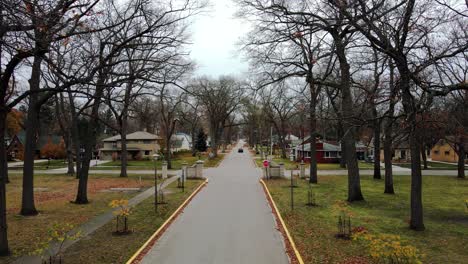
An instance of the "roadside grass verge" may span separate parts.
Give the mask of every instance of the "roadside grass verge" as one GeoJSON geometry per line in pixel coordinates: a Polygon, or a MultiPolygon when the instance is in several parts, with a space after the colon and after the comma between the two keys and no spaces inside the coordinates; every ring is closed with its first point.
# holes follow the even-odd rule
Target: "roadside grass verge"
{"type": "Polygon", "coordinates": [[[172,183],[165,189],[167,193],[165,197],[167,204],[159,205],[158,214],[156,215],[154,209],[154,200],[149,198],[130,210],[132,211],[129,217],[129,227],[133,232],[128,235],[115,236],[111,233],[115,230],[115,221],[110,222],[88,236],[77,242],[65,251],[64,262],[69,263],[125,263],[146,241],[165,221],[191,194],[198,186],[204,182],[203,180],[187,180],[186,185],[185,192],[182,192],[180,188],[177,188],[177,182],[172,183]]]}
{"type": "MultiPolygon", "coordinates": [[[[413,231],[408,228],[410,176],[395,176],[395,195],[389,195],[383,194],[384,180],[376,181],[370,176],[361,176],[362,190],[366,201],[351,203],[345,203],[351,215],[352,227],[362,227],[374,234],[384,234],[399,235],[406,244],[416,247],[422,255],[422,263],[464,263],[468,257],[468,252],[466,246],[468,242],[468,214],[464,202],[468,197],[468,180],[459,180],[454,177],[438,176],[424,176],[423,183],[423,199],[426,231],[420,232],[413,231]]],[[[300,180],[298,188],[294,188],[294,211],[290,207],[290,180],[272,180],[266,181],[272,196],[275,201],[298,248],[306,263],[359,263],[368,258],[369,253],[365,245],[358,241],[338,239],[334,237],[338,232],[337,226],[339,211],[337,206],[345,201],[347,192],[347,176],[319,176],[319,184],[311,186],[318,206],[314,207],[306,206],[308,194],[308,182],[300,180]]]]}
{"type": "Polygon", "coordinates": [[[22,182],[22,175],[18,175],[10,174],[10,182],[7,186],[7,217],[10,247],[12,251],[12,256],[0,258],[0,263],[7,263],[20,255],[26,255],[36,250],[39,244],[47,240],[48,230],[57,222],[69,223],[76,226],[81,224],[93,217],[103,213],[109,211],[108,203],[113,200],[119,198],[129,199],[139,193],[131,193],[109,192],[108,189],[122,187],[138,187],[145,188],[153,185],[153,181],[151,176],[146,176],[142,177],[141,182],[137,175],[133,175],[127,178],[121,178],[117,176],[95,175],[90,175],[88,186],[88,198],[91,202],[86,205],[79,205],[71,203],[75,198],[78,181],[74,177],[63,175],[35,175],[35,201],[36,207],[39,211],[39,215],[36,216],[24,217],[19,214],[21,204],[22,182]]]}

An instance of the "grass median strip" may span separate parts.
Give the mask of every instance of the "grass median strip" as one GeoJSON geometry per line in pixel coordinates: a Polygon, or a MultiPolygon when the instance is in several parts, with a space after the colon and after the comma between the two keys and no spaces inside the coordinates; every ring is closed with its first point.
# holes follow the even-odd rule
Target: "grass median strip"
{"type": "Polygon", "coordinates": [[[118,236],[112,234],[115,228],[115,221],[110,222],[88,236],[83,238],[66,250],[63,258],[66,263],[125,263],[148,239],[176,210],[203,182],[202,180],[187,180],[186,185],[185,192],[182,192],[180,188],[177,188],[177,182],[170,184],[165,190],[166,193],[165,198],[166,204],[159,205],[157,216],[154,211],[154,200],[149,198],[133,208],[129,217],[129,228],[132,232],[128,235],[122,235],[118,236]]]}
{"type": "Polygon", "coordinates": [[[289,257],[292,264],[304,264],[304,263],[300,254],[296,247],[295,243],[276,205],[269,191],[267,186],[263,180],[259,180],[264,190],[273,213],[276,219],[279,231],[282,233],[285,240],[286,247],[286,251],[289,257]]]}
{"type": "Polygon", "coordinates": [[[422,232],[413,231],[408,228],[409,212],[409,192],[411,184],[410,176],[394,176],[396,195],[383,194],[384,186],[384,180],[373,180],[371,176],[361,176],[362,190],[366,201],[350,203],[345,202],[347,191],[347,176],[319,176],[319,184],[311,187],[316,206],[307,206],[309,195],[309,186],[307,181],[299,180],[298,187],[294,188],[294,209],[291,211],[290,180],[269,180],[265,182],[288,228],[305,263],[373,263],[377,261],[370,255],[369,247],[364,241],[339,239],[334,236],[338,233],[338,223],[340,214],[344,208],[350,217],[352,231],[364,230],[375,236],[385,235],[396,236],[402,241],[402,245],[408,245],[416,248],[423,263],[463,263],[468,257],[466,246],[468,242],[468,221],[464,200],[468,195],[468,181],[446,176],[424,176],[423,185],[423,199],[426,230],[422,232]]]}
{"type": "Polygon", "coordinates": [[[21,255],[27,255],[33,253],[38,247],[38,245],[44,242],[48,239],[48,230],[57,222],[63,222],[74,226],[78,226],[86,222],[96,216],[109,211],[108,203],[115,199],[129,199],[140,193],[138,192],[109,192],[110,188],[130,187],[144,189],[153,185],[153,181],[150,177],[141,180],[137,177],[122,178],[114,176],[90,176],[88,184],[88,196],[90,203],[85,205],[81,205],[70,203],[75,198],[78,181],[74,177],[63,175],[36,175],[34,180],[35,194],[35,201],[36,207],[39,211],[39,215],[26,217],[19,215],[21,205],[22,183],[22,176],[10,174],[10,182],[7,186],[7,212],[8,226],[10,234],[10,245],[13,252],[11,256],[1,259],[8,263],[21,255]]]}

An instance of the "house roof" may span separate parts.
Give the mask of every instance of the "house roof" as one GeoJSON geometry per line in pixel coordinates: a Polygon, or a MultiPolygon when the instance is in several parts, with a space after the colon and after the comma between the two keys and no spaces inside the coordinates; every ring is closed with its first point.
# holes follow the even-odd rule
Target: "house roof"
{"type": "MultiPolygon", "coordinates": [[[[328,141],[324,142],[320,140],[318,140],[317,143],[323,143],[323,149],[317,150],[320,151],[341,151],[341,147],[338,142],[332,141],[328,141]]],[[[361,151],[366,148],[362,143],[358,142],[356,144],[356,150],[361,150],[361,151]]],[[[304,144],[304,151],[310,151],[310,144],[304,144]]],[[[295,148],[298,150],[302,150],[302,145],[300,145],[295,148]]]]}
{"type": "Polygon", "coordinates": [[[174,139],[183,141],[184,139],[188,141],[190,144],[192,141],[192,140],[191,136],[185,133],[179,132],[174,135],[174,139]]]}
{"type": "MultiPolygon", "coordinates": [[[[126,139],[129,140],[153,140],[162,139],[158,136],[144,131],[139,131],[126,135],[126,139]]],[[[121,135],[118,135],[104,139],[103,138],[103,142],[113,142],[121,140],[121,135]]]]}
{"type": "MultiPolygon", "coordinates": [[[[36,149],[40,149],[50,141],[52,144],[56,144],[56,145],[60,144],[62,140],[62,136],[58,135],[43,135],[39,137],[36,143],[36,149]]],[[[21,130],[16,136],[19,142],[23,145],[25,144],[26,140],[26,132],[25,130],[21,130]]]]}
{"type": "MultiPolygon", "coordinates": [[[[439,146],[441,146],[447,144],[451,147],[453,148],[454,142],[458,142],[457,141],[456,137],[452,136],[446,136],[448,137],[438,140],[438,142],[434,145],[439,146]]],[[[465,151],[468,150],[468,141],[467,143],[465,139],[464,146],[465,151]]]]}

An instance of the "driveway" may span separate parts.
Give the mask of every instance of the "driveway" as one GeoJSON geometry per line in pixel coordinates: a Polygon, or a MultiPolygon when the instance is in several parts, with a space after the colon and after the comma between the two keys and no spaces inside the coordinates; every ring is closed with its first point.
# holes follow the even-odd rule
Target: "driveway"
{"type": "MultiPolygon", "coordinates": [[[[232,151],[223,161],[219,167],[203,171],[209,179],[209,184],[191,202],[188,206],[144,257],[142,263],[176,263],[180,264],[239,263],[274,264],[279,263],[289,263],[285,250],[282,236],[276,229],[275,221],[262,189],[259,183],[260,171],[255,168],[249,152],[239,153],[232,151]]],[[[239,146],[244,143],[240,141],[239,146]]]]}

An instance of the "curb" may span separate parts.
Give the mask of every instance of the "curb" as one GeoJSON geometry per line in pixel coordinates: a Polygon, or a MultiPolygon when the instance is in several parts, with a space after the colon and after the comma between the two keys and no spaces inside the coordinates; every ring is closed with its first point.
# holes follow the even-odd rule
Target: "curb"
{"type": "Polygon", "coordinates": [[[154,245],[154,244],[175,219],[194,197],[200,190],[208,184],[208,179],[206,179],[177,209],[174,212],[151,236],[136,252],[125,264],[135,264],[140,262],[139,256],[143,253],[147,253],[144,251],[149,247],[154,245]]]}
{"type": "Polygon", "coordinates": [[[278,224],[280,224],[282,228],[278,228],[281,233],[287,237],[283,238],[285,239],[286,245],[286,250],[291,260],[291,263],[295,263],[304,264],[304,262],[298,250],[297,249],[293,239],[292,238],[288,229],[272,197],[268,188],[263,180],[264,179],[260,179],[260,183],[261,183],[266,195],[267,195],[268,201],[272,209],[278,224]],[[291,248],[293,252],[291,252],[288,248],[288,243],[291,248]]]}

